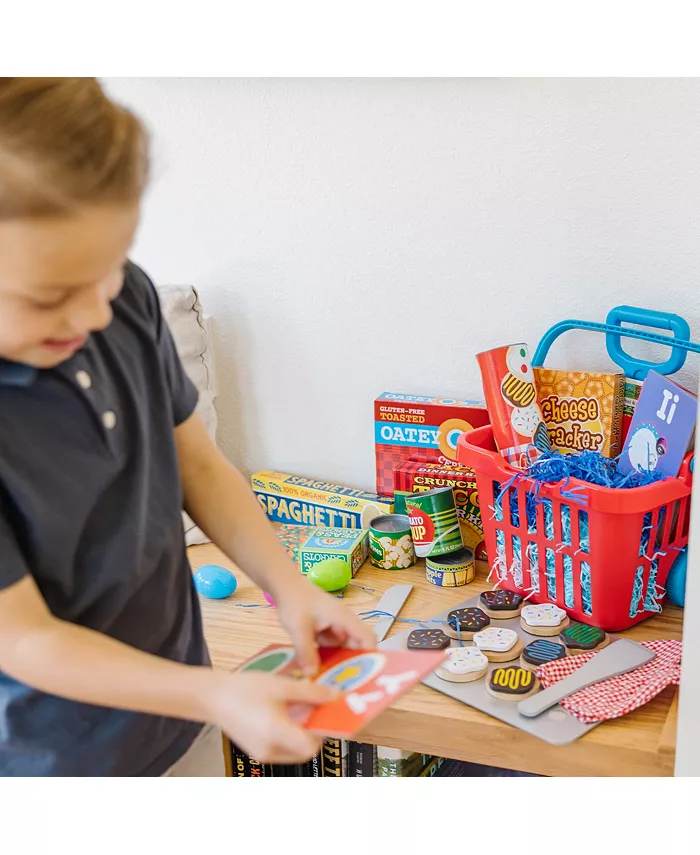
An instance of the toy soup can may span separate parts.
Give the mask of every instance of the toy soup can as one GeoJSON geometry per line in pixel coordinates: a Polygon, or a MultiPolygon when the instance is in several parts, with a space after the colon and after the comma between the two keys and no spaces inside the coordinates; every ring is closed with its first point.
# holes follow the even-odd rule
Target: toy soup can
{"type": "Polygon", "coordinates": [[[426,577],[428,582],[439,587],[458,587],[468,584],[473,581],[475,574],[474,552],[466,547],[448,554],[426,558],[426,577]]]}
{"type": "Polygon", "coordinates": [[[422,558],[446,554],[463,548],[462,536],[457,514],[453,490],[450,486],[425,492],[413,494],[405,498],[416,555],[422,558]]]}
{"type": "Polygon", "coordinates": [[[376,567],[383,569],[403,569],[412,566],[415,562],[415,553],[411,535],[411,530],[408,516],[396,514],[377,516],[370,524],[369,532],[370,561],[376,567]]]}
{"type": "Polygon", "coordinates": [[[494,349],[477,355],[482,377],[485,398],[497,447],[499,451],[515,469],[525,469],[543,453],[551,449],[550,437],[540,408],[529,351],[525,344],[520,343],[494,349]]]}

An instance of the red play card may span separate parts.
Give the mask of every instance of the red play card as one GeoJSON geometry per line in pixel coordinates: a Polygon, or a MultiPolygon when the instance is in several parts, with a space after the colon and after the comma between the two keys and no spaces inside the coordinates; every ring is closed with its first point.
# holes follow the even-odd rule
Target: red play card
{"type": "MultiPolygon", "coordinates": [[[[346,648],[320,648],[321,666],[315,681],[339,689],[342,693],[336,701],[310,709],[302,723],[306,729],[331,737],[350,739],[366,725],[439,665],[445,658],[445,651],[384,651],[354,650],[346,648]]],[[[293,647],[273,643],[240,667],[240,671],[255,670],[300,678],[301,670],[293,647]]]]}

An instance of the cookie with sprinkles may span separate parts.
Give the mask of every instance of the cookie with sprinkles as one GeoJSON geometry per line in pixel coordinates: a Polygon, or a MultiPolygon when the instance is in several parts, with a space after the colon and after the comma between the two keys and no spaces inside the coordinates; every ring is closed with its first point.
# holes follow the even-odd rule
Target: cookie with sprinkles
{"type": "Polygon", "coordinates": [[[410,650],[441,650],[450,647],[450,639],[441,629],[435,628],[430,628],[426,629],[415,629],[409,634],[406,647],[410,650]]]}
{"type": "Polygon", "coordinates": [[[486,613],[490,618],[503,620],[516,617],[520,614],[524,599],[523,596],[515,592],[504,590],[483,591],[480,596],[480,604],[486,613]]]}
{"type": "Polygon", "coordinates": [[[490,662],[506,662],[518,659],[523,649],[523,642],[516,631],[508,628],[500,628],[491,626],[479,632],[475,633],[473,639],[474,643],[490,662]]]}
{"type": "Polygon", "coordinates": [[[609,636],[601,629],[581,623],[572,623],[559,634],[566,649],[568,655],[575,655],[600,649],[606,646],[609,642],[609,636]]]}
{"type": "Polygon", "coordinates": [[[518,666],[510,666],[493,669],[486,686],[488,693],[499,699],[512,702],[518,702],[536,693],[540,688],[539,680],[533,672],[518,666]]]}
{"type": "Polygon", "coordinates": [[[449,612],[446,620],[443,625],[443,631],[452,638],[462,640],[472,640],[474,633],[482,630],[489,626],[490,619],[483,610],[477,607],[462,608],[456,609],[449,612]]]}
{"type": "Polygon", "coordinates": [[[565,610],[552,603],[544,603],[542,604],[528,604],[522,608],[520,617],[521,627],[530,634],[541,636],[558,636],[562,630],[569,625],[570,620],[565,610]]]}
{"type": "Polygon", "coordinates": [[[445,661],[434,671],[437,676],[449,682],[473,682],[484,676],[487,670],[489,662],[485,655],[476,647],[456,647],[446,651],[445,661]]]}
{"type": "Polygon", "coordinates": [[[538,638],[525,646],[520,658],[520,663],[523,668],[533,671],[538,667],[552,661],[566,657],[566,650],[563,645],[549,640],[545,638],[538,638]]]}

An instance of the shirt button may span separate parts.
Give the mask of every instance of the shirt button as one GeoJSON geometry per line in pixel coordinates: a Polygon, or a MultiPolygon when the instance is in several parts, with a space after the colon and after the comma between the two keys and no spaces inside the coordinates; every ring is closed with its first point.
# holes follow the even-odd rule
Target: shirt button
{"type": "Polygon", "coordinates": [[[113,429],[115,427],[117,419],[116,420],[116,415],[113,411],[109,410],[103,413],[102,420],[104,427],[109,430],[113,429]]]}
{"type": "Polygon", "coordinates": [[[90,376],[85,370],[80,370],[76,373],[75,378],[79,385],[84,391],[90,388],[92,384],[92,380],[90,376]]]}

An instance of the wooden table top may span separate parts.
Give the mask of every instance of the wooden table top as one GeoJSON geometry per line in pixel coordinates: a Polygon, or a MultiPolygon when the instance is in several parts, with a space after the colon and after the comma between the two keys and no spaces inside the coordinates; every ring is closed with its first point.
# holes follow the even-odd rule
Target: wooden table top
{"type": "MultiPolygon", "coordinates": [[[[601,724],[568,746],[553,746],[421,684],[400,699],[356,738],[361,741],[549,776],[672,776],[674,771],[677,716],[677,688],[669,687],[648,704],[620,719],[601,724]]],[[[239,584],[234,596],[223,601],[201,598],[205,632],[215,668],[233,669],[268,644],[289,640],[277,621],[275,608],[237,608],[237,604],[266,604],[259,589],[212,544],[191,547],[188,552],[193,569],[210,562],[234,570],[239,584]]],[[[398,583],[411,583],[415,587],[400,614],[404,618],[427,618],[491,587],[486,581],[487,565],[479,566],[475,581],[466,587],[443,590],[427,583],[422,564],[402,571],[381,571],[365,562],[354,581],[374,592],[348,587],[344,601],[357,613],[375,608],[384,590],[398,583]]],[[[650,619],[621,634],[639,641],[650,639],[677,639],[681,638],[683,609],[665,605],[663,614],[650,619]]],[[[391,633],[403,631],[407,625],[395,622],[391,633]]]]}

